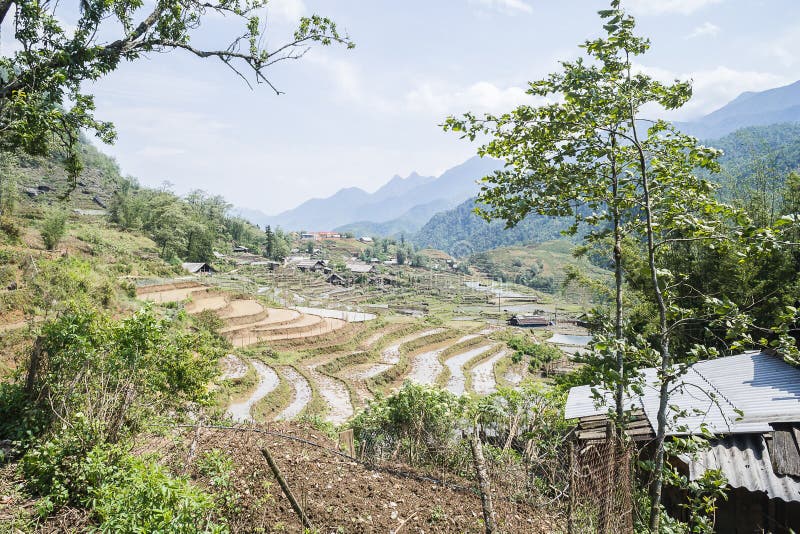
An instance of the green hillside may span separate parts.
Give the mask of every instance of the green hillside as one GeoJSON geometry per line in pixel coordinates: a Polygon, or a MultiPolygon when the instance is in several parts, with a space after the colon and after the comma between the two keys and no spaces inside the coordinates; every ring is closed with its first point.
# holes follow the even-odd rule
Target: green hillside
{"type": "Polygon", "coordinates": [[[564,280],[565,270],[569,267],[578,268],[586,274],[595,278],[607,277],[609,273],[584,259],[573,257],[574,242],[563,239],[521,246],[502,247],[472,255],[468,260],[470,265],[491,278],[507,282],[511,282],[548,292],[554,292],[564,280]]]}
{"type": "Polygon", "coordinates": [[[540,242],[560,238],[562,230],[568,227],[566,221],[549,217],[531,215],[513,228],[506,229],[503,221],[487,222],[474,213],[475,198],[468,200],[451,210],[434,215],[420,230],[413,239],[414,244],[421,248],[434,248],[443,250],[455,257],[462,257],[503,246],[540,242]]]}

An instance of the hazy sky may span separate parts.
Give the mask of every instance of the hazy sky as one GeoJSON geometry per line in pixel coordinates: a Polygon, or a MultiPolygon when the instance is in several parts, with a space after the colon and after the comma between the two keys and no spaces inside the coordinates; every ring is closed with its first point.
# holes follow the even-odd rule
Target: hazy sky
{"type": "MultiPolygon", "coordinates": [[[[272,81],[286,94],[277,96],[263,85],[251,90],[225,67],[182,54],[152,55],[148,59],[124,66],[94,87],[99,118],[115,122],[120,136],[115,146],[102,149],[117,158],[124,172],[136,176],[143,184],[157,185],[168,179],[180,194],[196,187],[224,196],[237,205],[276,214],[308,198],[326,196],[347,185],[374,190],[396,174],[436,174],[467,159],[475,149],[437,126],[447,114],[468,111],[501,111],[525,101],[524,84],[557,68],[557,60],[576,56],[578,43],[601,32],[596,11],[608,3],[594,0],[318,0],[273,0],[269,12],[269,43],[284,43],[299,15],[315,13],[331,16],[357,43],[355,50],[314,48],[300,61],[283,63],[271,72],[272,81]]],[[[746,90],[760,90],[800,80],[800,2],[793,0],[627,0],[624,4],[638,17],[640,32],[653,40],[652,50],[641,62],[644,69],[661,78],[690,77],[695,81],[695,97],[679,118],[692,118],[713,110],[746,90]]],[[[238,29],[218,18],[199,32],[203,40],[218,43],[238,29]]]]}

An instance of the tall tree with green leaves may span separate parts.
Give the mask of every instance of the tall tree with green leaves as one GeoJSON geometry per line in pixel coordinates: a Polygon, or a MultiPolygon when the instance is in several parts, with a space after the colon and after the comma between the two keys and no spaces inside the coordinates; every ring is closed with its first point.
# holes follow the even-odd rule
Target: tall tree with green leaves
{"type": "Polygon", "coordinates": [[[301,18],[295,32],[286,42],[267,47],[265,38],[267,0],[156,0],[150,3],[139,0],[83,0],[79,2],[62,2],[47,0],[0,0],[0,27],[5,32],[13,32],[14,52],[0,57],[0,146],[4,150],[22,150],[33,155],[44,155],[57,151],[64,154],[66,168],[74,183],[82,167],[78,150],[79,135],[82,130],[93,132],[104,142],[112,142],[116,135],[112,124],[95,118],[93,96],[85,90],[89,82],[97,80],[117,69],[122,61],[135,61],[149,53],[182,52],[201,58],[219,60],[247,83],[267,84],[275,93],[281,93],[268,76],[270,68],[277,63],[300,58],[314,44],[326,45],[337,43],[350,47],[355,46],[346,34],[341,34],[331,19],[316,15],[301,18]],[[241,33],[216,44],[198,34],[207,20],[218,15],[241,22],[241,33]],[[74,28],[69,28],[64,20],[74,21],[74,28]]]}
{"type": "Polygon", "coordinates": [[[648,51],[651,42],[635,34],[635,21],[622,10],[619,0],[611,0],[611,9],[600,11],[606,36],[583,43],[584,57],[562,63],[562,71],[529,85],[528,93],[542,102],[536,106],[521,106],[503,115],[449,117],[443,126],[471,140],[486,136],[491,139],[479,149],[479,153],[505,160],[505,168],[485,178],[479,201],[487,206],[478,210],[485,218],[501,218],[511,227],[530,213],[575,218],[574,233],[581,224],[587,228],[586,241],[596,244],[610,241],[615,275],[614,319],[608,335],[600,334],[595,347],[603,362],[601,379],[614,390],[617,420],[623,422],[623,398],[632,370],[626,367],[626,354],[641,356],[659,365],[660,393],[655,457],[651,487],[651,530],[658,531],[665,453],[664,443],[668,424],[669,393],[682,372],[670,348],[675,325],[686,319],[674,289],[685,281],[679,274],[664,270],[663,260],[676,243],[726,240],[732,221],[742,222],[740,214],[715,199],[713,186],[697,174],[698,168],[716,172],[718,151],[699,145],[696,139],[680,133],[664,120],[651,120],[643,115],[643,109],[678,109],[692,97],[691,85],[684,81],[666,85],[634,70],[634,59],[648,51]],[[626,235],[641,251],[646,279],[640,290],[648,294],[658,314],[655,334],[646,339],[639,333],[626,331],[623,291],[627,279],[621,246],[626,235]]]}

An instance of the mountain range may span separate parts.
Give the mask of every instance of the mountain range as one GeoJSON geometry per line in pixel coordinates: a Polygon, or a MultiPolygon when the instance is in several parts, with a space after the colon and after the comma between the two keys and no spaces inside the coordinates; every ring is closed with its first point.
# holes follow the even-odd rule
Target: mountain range
{"type": "MultiPolygon", "coordinates": [[[[478,179],[502,167],[502,162],[487,158],[474,157],[436,177],[413,173],[406,177],[395,176],[373,194],[358,188],[346,188],[327,198],[309,200],[292,209],[270,217],[259,212],[240,210],[242,215],[259,224],[277,226],[292,230],[333,230],[371,236],[407,236],[420,246],[438,248],[462,254],[469,248],[483,250],[497,246],[555,237],[563,225],[533,217],[522,224],[523,230],[503,230],[501,225],[487,223],[470,212],[479,189],[478,179]]],[[[728,176],[725,187],[745,183],[751,174],[755,155],[770,154],[782,172],[797,169],[800,164],[800,148],[800,113],[800,81],[792,84],[760,92],[745,92],[719,109],[691,122],[675,123],[678,128],[725,150],[726,154],[722,161],[728,176]],[[761,127],[785,122],[779,127],[761,127]]]]}
{"type": "Polygon", "coordinates": [[[424,176],[414,173],[406,177],[395,176],[373,194],[358,188],[345,188],[326,198],[308,200],[296,207],[273,216],[268,216],[258,212],[240,210],[241,214],[255,223],[280,227],[290,230],[325,231],[329,230],[348,231],[371,235],[380,235],[416,232],[434,214],[454,207],[468,198],[476,195],[480,187],[476,181],[502,166],[499,161],[476,156],[436,177],[424,176]]]}
{"type": "Polygon", "coordinates": [[[742,128],[800,121],[800,80],[792,84],[759,92],[745,92],[721,108],[705,116],[691,122],[675,123],[677,127],[686,133],[702,139],[714,139],[722,137],[742,128]]]}

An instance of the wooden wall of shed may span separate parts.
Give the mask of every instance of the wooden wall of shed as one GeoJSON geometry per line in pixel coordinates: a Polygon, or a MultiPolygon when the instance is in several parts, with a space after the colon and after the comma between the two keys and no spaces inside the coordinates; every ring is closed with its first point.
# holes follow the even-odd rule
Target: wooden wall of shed
{"type": "MultiPolygon", "coordinates": [[[[765,493],[759,492],[751,492],[742,488],[734,488],[729,490],[727,500],[719,501],[716,516],[715,531],[720,534],[753,534],[757,533],[788,534],[800,531],[800,502],[787,503],[779,499],[768,499],[765,493]]],[[[664,497],[664,505],[668,513],[673,517],[682,521],[689,520],[686,510],[683,506],[686,502],[685,495],[674,488],[665,488],[664,497]]]]}

